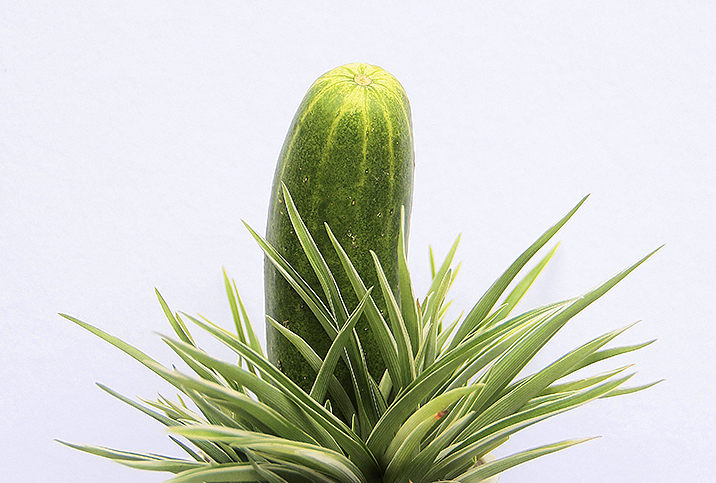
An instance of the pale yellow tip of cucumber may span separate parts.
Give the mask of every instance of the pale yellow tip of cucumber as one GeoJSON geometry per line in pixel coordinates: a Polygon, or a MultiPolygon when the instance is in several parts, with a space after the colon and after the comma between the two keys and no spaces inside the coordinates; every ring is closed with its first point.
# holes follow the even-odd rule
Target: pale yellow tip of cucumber
{"type": "Polygon", "coordinates": [[[364,74],[359,73],[355,75],[354,80],[357,84],[364,86],[370,85],[372,83],[372,79],[364,74]]]}

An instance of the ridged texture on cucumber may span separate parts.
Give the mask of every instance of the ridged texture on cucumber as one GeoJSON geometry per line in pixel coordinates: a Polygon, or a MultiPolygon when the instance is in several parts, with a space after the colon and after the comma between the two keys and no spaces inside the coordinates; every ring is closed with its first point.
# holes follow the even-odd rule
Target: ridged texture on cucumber
{"type": "MultiPolygon", "coordinates": [[[[266,237],[323,299],[323,292],[294,232],[283,200],[281,182],[285,183],[303,219],[335,277],[349,312],[354,309],[358,301],[324,228],[327,222],[368,287],[374,286],[373,297],[385,317],[386,309],[369,249],[377,253],[394,293],[398,296],[398,243],[401,205],[405,207],[407,231],[412,201],[414,158],[410,106],[404,90],[396,78],[381,68],[356,62],[337,68],[317,79],[303,100],[294,118],[279,157],[270,200],[266,237]]],[[[309,309],[268,260],[265,265],[265,298],[267,314],[303,338],[323,357],[327,351],[331,341],[309,309]]],[[[271,325],[267,324],[267,348],[269,357],[281,370],[305,389],[309,391],[316,375],[296,349],[271,325]]],[[[379,382],[385,366],[364,316],[357,328],[371,375],[379,382]]],[[[345,366],[339,366],[337,376],[350,392],[352,388],[345,366]]]]}

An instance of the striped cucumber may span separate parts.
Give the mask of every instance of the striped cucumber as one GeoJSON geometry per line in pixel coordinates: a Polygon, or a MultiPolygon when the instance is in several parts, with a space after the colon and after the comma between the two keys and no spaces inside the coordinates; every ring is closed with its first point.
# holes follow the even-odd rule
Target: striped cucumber
{"type": "MultiPolygon", "coordinates": [[[[369,249],[378,255],[394,294],[398,295],[398,243],[401,205],[405,207],[406,235],[412,202],[414,159],[410,106],[404,90],[395,77],[379,67],[361,63],[343,65],[328,72],[315,81],[301,103],[291,125],[277,164],[269,207],[266,238],[321,297],[320,285],[292,227],[283,199],[281,183],[286,185],[298,210],[335,278],[348,310],[352,311],[358,301],[325,230],[324,222],[328,224],[368,287],[374,286],[373,298],[385,317],[386,309],[369,249]]],[[[268,260],[265,264],[265,293],[266,313],[303,338],[321,356],[326,354],[331,342],[313,313],[268,260]]],[[[267,349],[270,360],[308,392],[316,374],[289,341],[272,324],[267,324],[267,349]]],[[[364,316],[356,326],[371,374],[377,381],[383,375],[385,365],[364,316]]],[[[336,374],[349,392],[353,389],[346,368],[340,364],[336,374]]]]}

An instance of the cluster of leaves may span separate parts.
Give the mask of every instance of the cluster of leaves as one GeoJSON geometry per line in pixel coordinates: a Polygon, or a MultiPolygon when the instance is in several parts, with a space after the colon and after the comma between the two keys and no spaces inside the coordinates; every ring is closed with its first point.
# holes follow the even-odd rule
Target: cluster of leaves
{"type": "Polygon", "coordinates": [[[235,334],[203,319],[172,312],[158,293],[159,301],[177,337],[162,337],[194,374],[169,369],[136,348],[99,329],[70,316],[64,316],[122,350],[173,385],[180,393],[177,402],[161,397],[156,401],[136,402],[100,384],[102,389],[167,426],[173,439],[190,457],[186,459],[114,450],[96,446],[63,444],[137,468],[175,473],[169,483],[233,482],[416,483],[443,480],[467,483],[487,481],[508,468],[585,441],[581,439],[549,444],[495,460],[489,453],[519,430],[596,399],[634,392],[650,386],[622,388],[631,375],[623,375],[624,367],[584,378],[564,382],[565,377],[596,362],[642,348],[650,343],[604,349],[605,345],[629,327],[612,331],[584,344],[531,375],[519,377],[529,360],[574,316],[613,287],[652,254],[583,295],[511,315],[513,309],[553,255],[556,246],[515,284],[516,276],[577,210],[584,200],[547,231],[500,276],[465,316],[446,322],[446,296],[458,270],[451,267],[459,239],[437,270],[431,253],[432,284],[424,298],[416,299],[407,266],[405,237],[400,238],[400,295],[392,293],[378,259],[374,256],[380,287],[366,287],[329,227],[325,226],[360,302],[349,311],[329,269],[284,186],[284,197],[294,228],[322,286],[311,288],[274,247],[246,225],[269,259],[297,291],[334,342],[326,355],[319,356],[307,343],[274,320],[268,320],[295,345],[318,375],[308,394],[273,366],[263,353],[233,281],[223,274],[235,325],[235,334]],[[375,381],[368,372],[354,327],[360,316],[366,316],[377,339],[388,370],[380,381],[375,381]],[[210,334],[237,353],[239,363],[222,361],[199,348],[186,326],[185,318],[210,334]],[[333,374],[340,357],[346,362],[352,376],[355,404],[333,374]],[[389,307],[384,319],[370,295],[373,290],[381,290],[389,307]]]}

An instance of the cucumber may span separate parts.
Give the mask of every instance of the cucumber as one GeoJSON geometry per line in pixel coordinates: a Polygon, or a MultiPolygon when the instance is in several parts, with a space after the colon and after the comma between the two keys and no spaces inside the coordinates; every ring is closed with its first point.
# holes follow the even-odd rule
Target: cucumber
{"type": "MultiPolygon", "coordinates": [[[[401,205],[405,208],[406,236],[412,202],[414,159],[411,112],[405,91],[395,77],[379,67],[355,62],[331,70],[314,82],[296,112],[279,157],[273,183],[269,207],[266,238],[320,296],[324,297],[319,282],[294,233],[283,199],[281,183],[285,183],[301,216],[335,278],[349,312],[354,309],[358,301],[324,227],[327,222],[368,287],[375,286],[372,297],[386,318],[386,307],[369,250],[373,250],[381,262],[390,285],[399,301],[398,246],[401,205]]],[[[321,356],[325,356],[331,341],[310,310],[270,262],[265,262],[265,306],[267,314],[301,337],[321,356]]],[[[316,374],[292,344],[270,324],[266,324],[268,358],[284,373],[308,392],[316,374]]],[[[365,317],[356,326],[371,376],[378,382],[382,376],[385,366],[365,317]]],[[[349,393],[353,391],[347,368],[342,363],[337,367],[336,375],[349,393]]]]}

